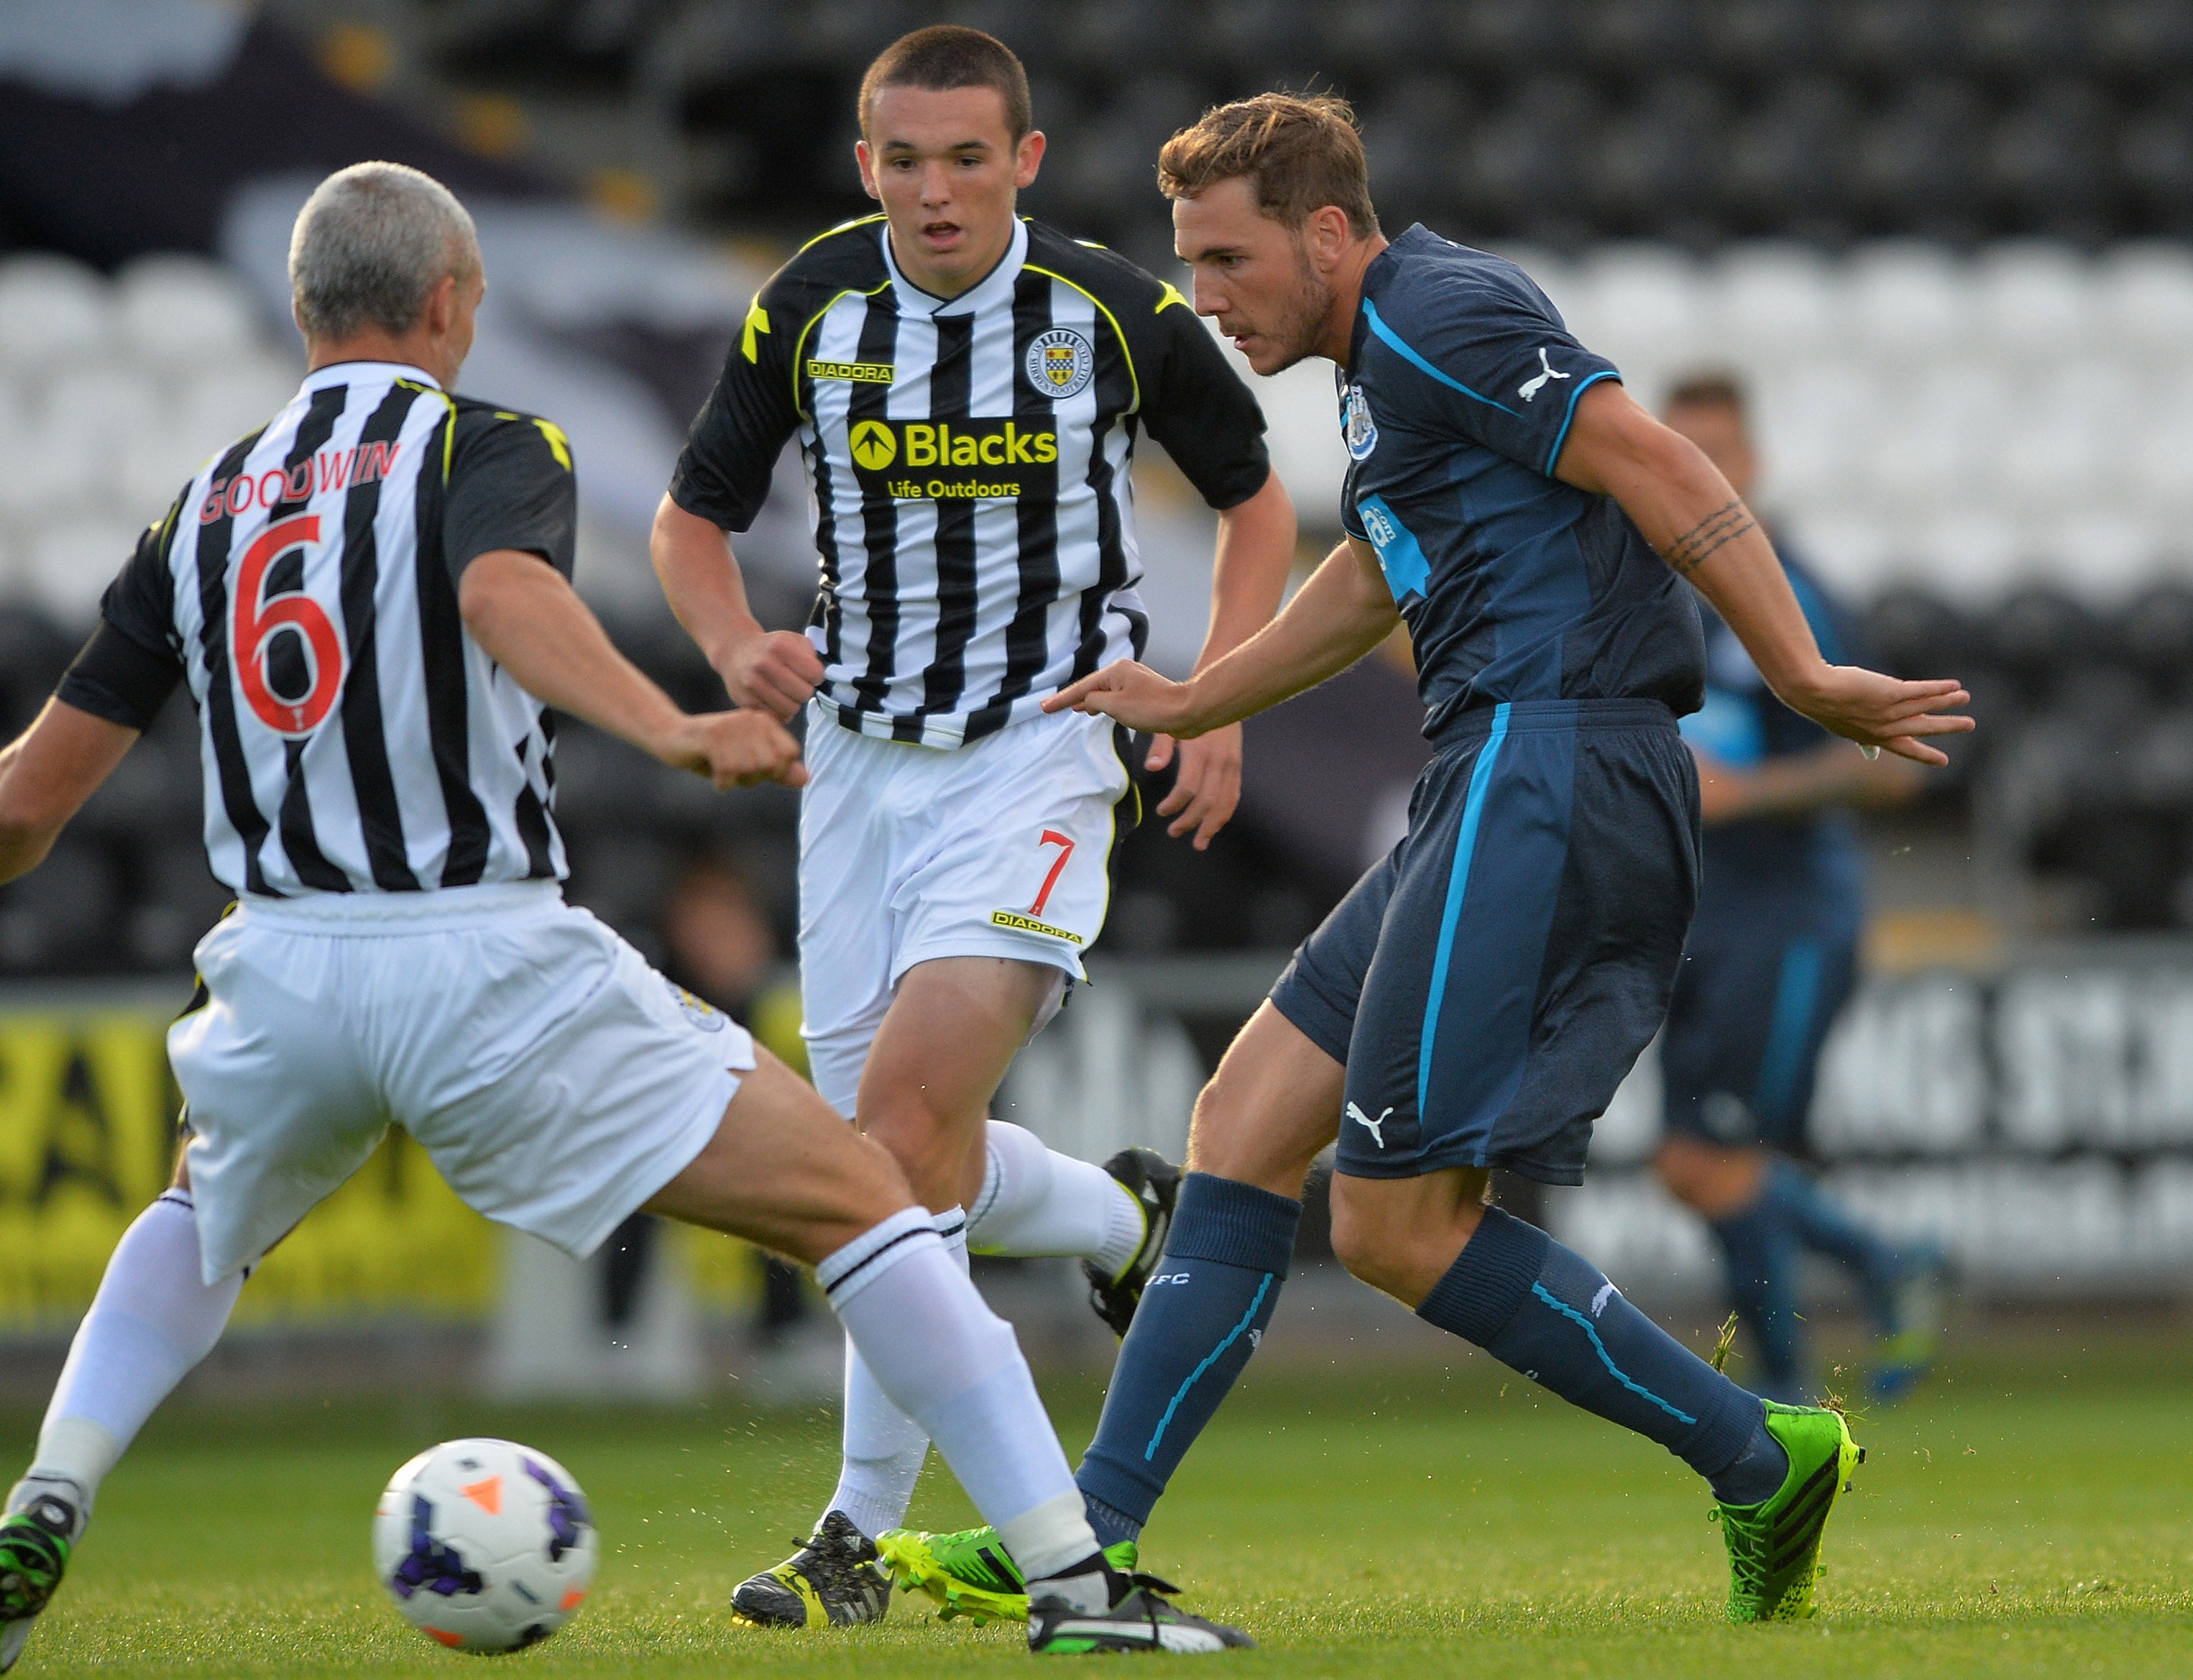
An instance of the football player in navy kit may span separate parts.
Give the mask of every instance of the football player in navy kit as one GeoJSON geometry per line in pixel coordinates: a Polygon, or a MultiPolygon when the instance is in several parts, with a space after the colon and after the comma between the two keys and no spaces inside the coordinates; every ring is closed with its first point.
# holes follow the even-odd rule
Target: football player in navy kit
{"type": "Polygon", "coordinates": [[[1706,456],[1639,406],[1515,265],[1413,227],[1389,242],[1377,227],[1360,140],[1343,101],[1269,94],[1217,109],[1167,143],[1159,165],[1195,298],[1262,375],[1321,355],[1340,366],[1347,538],[1268,629],[1181,684],[1131,662],[1106,667],[1049,702],[1182,737],[1250,715],[1341,671],[1407,622],[1435,754],[1416,788],[1408,834],[1308,940],[1205,1090],[1163,1266],[1168,1287],[1147,1293],[1123,1348],[1097,1436],[1078,1474],[1100,1539],[1137,1536],[1174,1465],[1250,1356],[1285,1273],[1303,1168],[1340,1127],[1332,1198],[1334,1247],[1352,1271],[1565,1398],[1667,1446],[1712,1485],[1730,1555],[1732,1620],[1808,1615],[1824,1523],[1860,1455],[1838,1413],[1762,1402],[1658,1329],[1583,1258],[1484,1201],[1492,1168],[1576,1184],[1593,1121],[1663,1018],[1697,892],[1698,783],[1675,720],[1698,706],[1704,678],[1701,622],[1686,580],[1717,609],[1786,704],[1865,750],[1941,763],[1925,737],[1971,728],[1955,681],[1907,682],[1824,660],[1764,533],[1706,456]]]}

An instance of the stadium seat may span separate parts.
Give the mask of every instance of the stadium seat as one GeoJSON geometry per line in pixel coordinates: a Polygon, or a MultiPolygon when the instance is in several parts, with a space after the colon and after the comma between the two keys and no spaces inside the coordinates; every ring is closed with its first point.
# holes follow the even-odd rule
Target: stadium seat
{"type": "Polygon", "coordinates": [[[48,616],[28,604],[0,599],[0,739],[11,739],[32,720],[72,658],[76,645],[48,616]]]}
{"type": "Polygon", "coordinates": [[[2174,580],[2144,588],[2116,615],[2110,633],[2128,662],[2162,696],[2181,697],[2193,691],[2193,583],[2174,580]]]}
{"type": "Polygon", "coordinates": [[[2032,585],[2013,591],[1985,616],[1984,633],[1990,657],[2030,695],[2047,697],[2080,691],[2106,644],[2099,622],[2084,604],[2058,586],[2032,585]]]}
{"type": "MultiPolygon", "coordinates": [[[[1600,228],[1618,235],[1654,234],[1684,242],[1710,238],[1717,208],[1717,159],[1725,138],[1726,104],[1713,83],[1697,77],[1669,77],[1651,84],[1638,100],[1600,126],[1589,146],[1586,200],[1600,228]]],[[[1595,15],[1623,9],[1594,9],[1595,15]]]]}
{"type": "Polygon", "coordinates": [[[71,259],[44,254],[26,254],[0,260],[0,370],[36,372],[99,356],[108,349],[116,334],[112,307],[106,285],[91,268],[71,259]]]}
{"type": "Polygon", "coordinates": [[[2059,0],[1986,0],[1986,3],[1963,7],[1957,20],[1961,65],[1972,74],[1997,84],[2020,85],[2049,77],[2076,73],[2086,68],[2087,39],[2079,14],[2087,7],[2059,0]]]}
{"type": "Polygon", "coordinates": [[[123,341],[130,353],[159,367],[189,367],[221,364],[255,350],[262,335],[257,307],[241,280],[230,270],[209,260],[175,254],[161,254],[134,261],[117,278],[116,302],[123,341]]]}
{"type": "Polygon", "coordinates": [[[1972,266],[1978,330],[1995,350],[2020,356],[2036,351],[2066,356],[2085,347],[2096,314],[2095,279],[2091,265],[2077,250],[2056,243],[2018,241],[1997,244],[1981,252],[1972,266]]]}
{"type": "Polygon", "coordinates": [[[1862,83],[1876,85],[1917,77],[1943,76],[1958,69],[1961,47],[1956,9],[1946,0],[1847,0],[1829,9],[1829,50],[1839,68],[1862,83]]]}
{"type": "Polygon", "coordinates": [[[2115,162],[2122,183],[2131,226],[2147,234],[2167,234],[2182,238],[2193,232],[2193,115],[2173,101],[2139,111],[2125,123],[2116,139],[2115,162]]]}
{"type": "Polygon", "coordinates": [[[1580,144],[1588,134],[1597,103],[1581,83],[1561,76],[1532,77],[1463,135],[1457,150],[1457,204],[1473,225],[1491,236],[1525,237],[1566,244],[1587,226],[1577,194],[1580,144]]]}
{"type": "Polygon", "coordinates": [[[200,457],[266,422],[296,392],[302,370],[302,359],[263,352],[195,375],[183,387],[175,422],[177,436],[187,439],[200,457]]]}
{"type": "Polygon", "coordinates": [[[1703,281],[1718,332],[1743,353],[1770,355],[1778,364],[1786,365],[1789,357],[1827,352],[1844,331],[1840,289],[1828,261],[1816,249],[1795,244],[1758,242],[1730,247],[1708,265],[1703,281]]]}
{"type": "Polygon", "coordinates": [[[1983,114],[1979,100],[1969,88],[1952,81],[1922,81],[1900,85],[1884,109],[1860,130],[1849,183],[1852,208],[1864,226],[1881,231],[1899,230],[1932,239],[1963,240],[1982,231],[1984,225],[1977,197],[1977,151],[1983,114]]]}
{"type": "Polygon", "coordinates": [[[1978,186],[1995,226],[2024,229],[2066,239],[2095,240],[2108,232],[2114,212],[2107,191],[2113,113],[2100,94],[2083,84],[2053,81],[2036,89],[2030,97],[1990,123],[1979,144],[1977,160],[1978,186]]]}
{"type": "Polygon", "coordinates": [[[1891,240],[1860,247],[1844,266],[1844,284],[1848,287],[1852,325],[1858,347],[1898,367],[1899,373],[1937,358],[1963,344],[1972,323],[1960,268],[1950,253],[1940,247],[1909,240],[1891,240]]]}
{"type": "Polygon", "coordinates": [[[66,632],[80,634],[94,622],[100,596],[134,551],[140,526],[107,514],[88,513],[60,521],[37,530],[27,545],[26,563],[19,568],[29,599],[49,612],[66,632]]]}
{"type": "Polygon", "coordinates": [[[2096,263],[2093,332],[2097,339],[2123,353],[2193,353],[2193,252],[2178,242],[2144,240],[2119,244],[2103,255],[2096,263]]]}

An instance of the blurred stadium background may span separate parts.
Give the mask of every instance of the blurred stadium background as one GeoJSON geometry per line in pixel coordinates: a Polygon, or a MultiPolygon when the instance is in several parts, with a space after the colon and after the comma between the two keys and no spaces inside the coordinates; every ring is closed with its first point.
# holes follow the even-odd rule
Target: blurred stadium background
{"type": "MultiPolygon", "coordinates": [[[[478,215],[493,287],[467,387],[557,417],[575,440],[585,519],[579,581],[627,648],[690,706],[722,692],[665,611],[645,562],[645,530],[683,433],[759,279],[802,237],[859,209],[852,90],[872,52],[907,27],[948,18],[993,30],[1026,57],[1052,151],[1027,209],[1172,272],[1155,147],[1208,103],[1277,83],[1343,91],[1362,112],[1382,215],[1515,255],[1647,402],[1699,367],[1735,370],[1755,393],[1770,518],[1860,610],[1889,669],[1965,679],[1984,726],[1918,804],[1875,821],[1871,978],[1829,1053],[1816,1133],[1824,1163],[1858,1202],[1938,1234],[1962,1268],[1973,1322],[2113,1306],[2181,1315],[2193,1264],[2193,9],[2179,0],[14,0],[0,20],[0,729],[26,724],[87,630],[106,580],[203,456],[286,400],[301,366],[283,268],[290,217],[321,173],[367,156],[410,161],[448,181],[478,215]]],[[[175,1103],[158,1030],[187,990],[190,948],[226,902],[202,862],[194,719],[179,699],[41,870],[0,893],[0,1282],[11,1382],[40,1396],[114,1239],[165,1174],[175,1103]]],[[[821,1327],[742,1251],[683,1240],[579,1269],[490,1233],[396,1144],[282,1249],[246,1293],[241,1333],[199,1381],[427,1380],[680,1395],[724,1380],[819,1393],[835,1382],[821,1327]]],[[[1405,659],[1378,659],[1252,724],[1243,811],[1205,855],[1147,828],[1126,843],[1094,989],[1028,1052],[1005,1094],[1013,1116],[1087,1156],[1139,1140],[1178,1153],[1195,1088],[1293,944],[1399,830],[1423,749],[1405,659]]],[[[793,1052],[791,796],[716,796],[575,725],[558,754],[574,897],[793,1052]]],[[[1658,1123],[1649,1057],[1602,1126],[1591,1187],[1543,1197],[1541,1216],[1650,1302],[1703,1311],[1713,1284],[1705,1239],[1644,1172],[1658,1123]]],[[[1207,596],[1209,519],[1159,457],[1137,480],[1161,665],[1193,658],[1207,596]]],[[[1312,561],[1336,534],[1341,466],[1326,374],[1308,367],[1259,387],[1312,561]]],[[[740,553],[772,624],[804,622],[814,574],[796,475],[740,553]]],[[[1063,1267],[992,1272],[1038,1345],[1062,1355],[1102,1351],[1063,1267]]],[[[1406,1344],[1409,1322],[1341,1282],[1290,1292],[1287,1325],[1345,1322],[1406,1344]]]]}

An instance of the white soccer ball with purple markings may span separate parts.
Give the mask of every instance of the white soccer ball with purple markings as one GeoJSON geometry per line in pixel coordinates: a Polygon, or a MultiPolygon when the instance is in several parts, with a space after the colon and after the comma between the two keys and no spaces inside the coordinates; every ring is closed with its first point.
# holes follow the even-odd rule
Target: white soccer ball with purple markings
{"type": "Polygon", "coordinates": [[[416,1456],[398,1471],[376,1506],[373,1532],[375,1570],[403,1615],[428,1637],[454,1649],[487,1654],[538,1643],[570,1620],[590,1590],[599,1553],[598,1536],[586,1499],[570,1473],[547,1455],[507,1440],[476,1438],[447,1442],[416,1456]]]}

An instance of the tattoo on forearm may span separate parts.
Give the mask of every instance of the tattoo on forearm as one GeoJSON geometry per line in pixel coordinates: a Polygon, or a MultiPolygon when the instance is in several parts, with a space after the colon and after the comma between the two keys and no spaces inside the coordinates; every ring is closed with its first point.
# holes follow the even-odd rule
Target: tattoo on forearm
{"type": "Polygon", "coordinates": [[[1756,521],[1740,499],[1733,499],[1700,521],[1670,543],[1663,556],[1669,565],[1686,578],[1716,550],[1756,528],[1756,521]]]}

